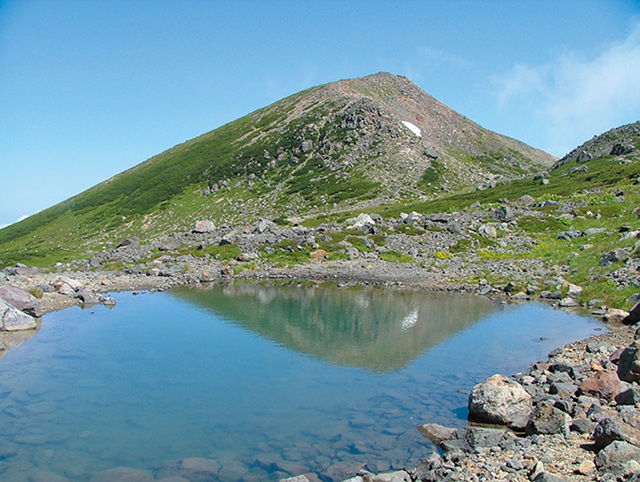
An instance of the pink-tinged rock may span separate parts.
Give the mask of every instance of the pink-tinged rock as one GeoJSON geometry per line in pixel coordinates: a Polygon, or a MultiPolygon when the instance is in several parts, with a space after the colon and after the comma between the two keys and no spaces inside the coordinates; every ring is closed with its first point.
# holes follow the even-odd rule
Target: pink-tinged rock
{"type": "Polygon", "coordinates": [[[5,301],[19,310],[24,312],[34,317],[40,317],[43,313],[39,301],[32,295],[23,289],[10,285],[0,288],[0,297],[5,301]]]}
{"type": "Polygon", "coordinates": [[[326,258],[328,254],[325,250],[321,249],[319,249],[310,253],[309,255],[313,260],[320,261],[326,258]]]}
{"type": "Polygon", "coordinates": [[[505,425],[516,428],[525,428],[533,410],[532,397],[520,384],[502,375],[496,374],[474,387],[469,397],[469,420],[487,423],[505,425]]]}
{"type": "Polygon", "coordinates": [[[212,221],[208,220],[199,220],[194,223],[194,228],[193,226],[192,232],[197,233],[207,233],[215,231],[216,227],[212,221]]]}
{"type": "Polygon", "coordinates": [[[579,387],[580,393],[586,395],[605,399],[611,401],[620,393],[620,380],[616,372],[610,371],[599,371],[592,377],[582,382],[579,387]]]}

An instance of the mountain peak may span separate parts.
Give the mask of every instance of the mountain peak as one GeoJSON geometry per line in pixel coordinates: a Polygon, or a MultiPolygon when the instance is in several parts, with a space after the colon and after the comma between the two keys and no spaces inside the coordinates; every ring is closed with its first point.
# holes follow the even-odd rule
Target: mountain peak
{"type": "Polygon", "coordinates": [[[212,219],[218,224],[235,224],[252,222],[259,218],[291,217],[297,219],[325,213],[435,197],[444,193],[493,184],[539,171],[552,163],[556,158],[522,143],[487,130],[454,111],[425,92],[407,78],[383,72],[362,78],[348,79],[308,89],[170,149],[64,202],[15,225],[3,233],[14,240],[47,224],[53,229],[70,221],[94,233],[83,236],[102,238],[104,232],[126,233],[131,230],[151,236],[155,233],[188,229],[195,217],[212,219]]]}

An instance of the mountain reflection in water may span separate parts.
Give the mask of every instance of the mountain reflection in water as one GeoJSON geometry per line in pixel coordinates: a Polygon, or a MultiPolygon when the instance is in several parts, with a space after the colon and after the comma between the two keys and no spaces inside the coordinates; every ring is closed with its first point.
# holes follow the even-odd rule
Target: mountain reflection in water
{"type": "Polygon", "coordinates": [[[175,296],[270,339],[292,350],[314,356],[335,364],[383,372],[401,369],[425,352],[496,309],[496,304],[488,299],[471,295],[452,295],[447,293],[386,290],[373,288],[341,289],[326,289],[321,286],[282,287],[259,284],[240,283],[226,286],[213,285],[203,286],[199,289],[178,289],[170,292],[175,296]]]}

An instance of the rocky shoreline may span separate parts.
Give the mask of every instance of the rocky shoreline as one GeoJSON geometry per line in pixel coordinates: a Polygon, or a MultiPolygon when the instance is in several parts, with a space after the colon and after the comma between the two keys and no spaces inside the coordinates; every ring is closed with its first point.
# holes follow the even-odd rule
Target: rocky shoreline
{"type": "MultiPolygon", "coordinates": [[[[564,309],[589,311],[607,321],[612,332],[561,348],[550,354],[549,360],[535,364],[529,372],[510,377],[493,377],[473,390],[486,394],[478,400],[469,400],[474,423],[456,430],[429,424],[419,430],[441,449],[442,455],[435,453],[419,467],[386,474],[351,473],[351,482],[382,481],[501,480],[525,481],[588,480],[640,480],[640,343],[634,325],[640,320],[638,304],[629,313],[605,306],[600,300],[580,302],[581,287],[570,283],[562,276],[570,272],[569,264],[550,267],[537,258],[524,257],[516,262],[507,258],[479,257],[472,243],[485,238],[490,241],[492,252],[525,251],[536,242],[509,224],[515,212],[532,214],[525,201],[518,206],[497,208],[493,213],[475,212],[421,216],[416,213],[386,220],[365,215],[346,221],[344,226],[281,228],[264,219],[246,228],[218,228],[207,222],[197,222],[191,232],[166,236],[144,246],[136,239],[128,239],[88,259],[58,265],[51,271],[20,265],[0,271],[0,355],[37,333],[42,314],[77,306],[88,308],[100,303],[111,307],[115,302],[108,293],[139,290],[162,291],[184,285],[285,279],[291,282],[333,282],[343,287],[355,284],[471,293],[517,302],[536,299],[564,309]],[[466,257],[446,255],[469,239],[467,233],[475,234],[466,257]],[[485,272],[497,273],[509,281],[494,286],[482,278],[485,272]],[[288,263],[277,262],[277,256],[306,256],[306,262],[288,263]],[[414,262],[391,262],[383,257],[391,254],[396,257],[409,256],[414,262]],[[319,242],[331,244],[338,256],[330,257],[319,242]],[[232,258],[221,256],[227,247],[232,247],[232,258]],[[505,417],[503,412],[513,414],[515,405],[517,417],[505,417]],[[421,231],[417,236],[408,235],[419,226],[421,231]],[[496,241],[498,228],[506,234],[496,241]],[[498,404],[497,414],[489,407],[498,404]]],[[[605,254],[606,262],[617,262],[627,254],[627,263],[615,273],[617,282],[629,283],[640,262],[622,250],[605,254]]],[[[219,480],[210,472],[198,474],[198,468],[213,465],[206,461],[188,461],[184,474],[176,467],[176,480],[219,480]]],[[[116,482],[134,473],[115,470],[96,480],[116,482]]],[[[286,482],[314,482],[319,479],[313,474],[296,474],[286,482]]]]}

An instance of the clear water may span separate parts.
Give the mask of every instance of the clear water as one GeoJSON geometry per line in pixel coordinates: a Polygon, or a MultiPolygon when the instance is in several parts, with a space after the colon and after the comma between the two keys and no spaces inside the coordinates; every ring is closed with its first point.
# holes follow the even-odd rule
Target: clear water
{"type": "Polygon", "coordinates": [[[89,481],[98,472],[120,466],[150,470],[158,479],[170,474],[171,461],[194,457],[213,459],[222,467],[213,480],[271,480],[306,472],[318,474],[321,480],[341,480],[363,465],[376,472],[415,465],[435,448],[418,434],[416,426],[430,421],[456,426],[465,425],[467,394],[473,385],[495,373],[512,374],[545,357],[554,348],[599,332],[603,326],[594,320],[556,310],[540,304],[503,305],[475,296],[368,289],[338,289],[334,287],[270,287],[262,285],[238,285],[205,289],[183,289],[163,293],[115,294],[118,304],[111,310],[99,306],[89,310],[71,309],[45,316],[39,333],[0,359],[0,479],[17,482],[39,480],[42,470],[75,481],[89,481]]]}

